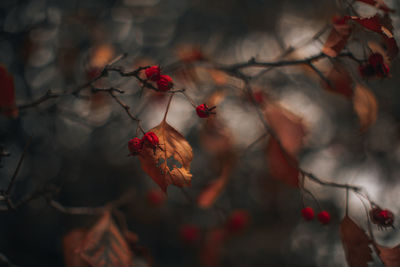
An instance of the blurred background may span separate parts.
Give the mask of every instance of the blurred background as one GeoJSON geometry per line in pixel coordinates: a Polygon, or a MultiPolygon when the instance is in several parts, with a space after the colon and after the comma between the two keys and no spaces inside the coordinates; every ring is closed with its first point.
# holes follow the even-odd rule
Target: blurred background
{"type": "MultiPolygon", "coordinates": [[[[345,257],[338,232],[340,220],[344,217],[345,191],[311,184],[306,185],[331,214],[333,223],[322,227],[317,221],[306,222],[301,218],[302,201],[299,191],[271,178],[266,167],[265,140],[246,148],[264,133],[263,126],[236,79],[184,64],[186,51],[198,50],[210,61],[227,64],[244,62],[253,57],[261,61],[275,60],[290,47],[297,48],[292,56],[298,59],[318,54],[329,31],[316,40],[313,36],[331,22],[331,17],[341,11],[334,0],[246,0],[140,0],[65,1],[53,0],[1,0],[0,5],[0,61],[14,77],[17,103],[22,104],[38,98],[50,89],[56,92],[70,90],[93,78],[106,63],[122,53],[128,53],[127,57],[116,64],[127,69],[158,63],[175,80],[175,88],[187,88],[187,93],[199,105],[217,90],[224,90],[225,96],[216,111],[226,128],[234,150],[240,155],[227,185],[214,206],[207,209],[199,208],[195,199],[210,182],[218,177],[218,166],[200,140],[204,124],[186,98],[179,94],[174,97],[167,121],[184,135],[193,148],[194,158],[191,166],[192,186],[183,192],[177,187],[169,186],[167,201],[155,205],[148,194],[158,186],[141,170],[139,160],[128,156],[127,142],[136,135],[136,125],[108,95],[83,90],[80,97],[70,95],[47,101],[33,108],[21,110],[16,118],[0,117],[0,143],[11,155],[3,159],[0,171],[0,188],[6,188],[26,143],[32,139],[13,191],[13,199],[18,200],[49,183],[61,188],[55,199],[66,206],[101,206],[132,189],[136,190],[133,200],[122,207],[130,230],[138,235],[140,245],[147,248],[157,266],[200,266],[204,235],[211,229],[223,225],[231,212],[240,209],[248,211],[251,219],[246,230],[225,242],[220,252],[221,266],[345,266],[345,257]],[[200,241],[188,245],[182,239],[179,229],[186,224],[195,224],[201,231],[200,241]]],[[[368,130],[360,134],[358,121],[350,101],[321,89],[320,82],[299,67],[275,68],[253,82],[253,87],[273,97],[285,107],[302,118],[307,126],[307,136],[299,159],[302,167],[327,180],[363,185],[375,202],[399,215],[400,165],[400,111],[399,100],[400,66],[396,58],[390,67],[392,78],[368,81],[379,105],[377,120],[368,130]]],[[[63,266],[62,238],[70,229],[91,226],[96,220],[96,216],[64,214],[52,208],[42,199],[37,199],[14,212],[2,213],[0,221],[0,252],[17,266],[63,266]]],[[[164,114],[168,98],[150,90],[142,91],[135,78],[123,78],[112,74],[97,83],[99,87],[115,86],[126,92],[120,97],[142,121],[144,129],[148,130],[159,124],[164,114]]],[[[393,246],[400,243],[399,224],[395,222],[396,230],[373,231],[382,245],[393,246]]],[[[350,194],[350,216],[366,230],[366,217],[359,199],[350,194]]],[[[392,15],[395,39],[400,40],[400,18],[397,13],[392,15]]],[[[372,15],[377,11],[365,5],[354,4],[360,15],[372,15]]],[[[400,1],[386,0],[386,5],[400,10],[400,1]]],[[[135,258],[136,266],[146,266],[146,260],[139,255],[135,258]]],[[[361,58],[363,54],[357,46],[348,48],[361,58]]],[[[305,202],[318,210],[310,198],[305,202]]],[[[355,64],[353,76],[357,76],[355,64]]]]}

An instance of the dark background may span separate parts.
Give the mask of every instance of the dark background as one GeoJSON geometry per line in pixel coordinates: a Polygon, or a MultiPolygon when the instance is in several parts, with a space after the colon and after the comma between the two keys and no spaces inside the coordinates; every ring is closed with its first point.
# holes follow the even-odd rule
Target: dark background
{"type": "MultiPolygon", "coordinates": [[[[328,23],[338,9],[335,1],[197,0],[54,1],[12,1],[2,0],[0,4],[0,61],[14,75],[17,103],[23,103],[41,96],[49,89],[61,91],[81,84],[87,80],[93,53],[101,46],[114,55],[127,52],[129,56],[119,64],[128,68],[151,63],[166,66],[178,60],[179,51],[186,46],[201,47],[204,53],[215,61],[227,64],[246,61],[253,56],[261,60],[273,60],[289,46],[300,46],[328,23]]],[[[178,232],[182,224],[193,223],[206,230],[221,224],[227,216],[212,208],[204,210],[187,200],[178,188],[169,186],[167,203],[160,207],[153,207],[146,200],[146,192],[157,185],[141,170],[138,159],[127,157],[127,141],[135,135],[136,126],[118,105],[106,97],[93,100],[68,96],[46,102],[35,108],[21,111],[17,119],[0,117],[0,143],[12,154],[3,160],[0,172],[0,187],[6,187],[26,143],[31,135],[32,141],[13,191],[13,199],[18,200],[49,183],[61,187],[56,199],[67,206],[100,206],[116,198],[131,188],[137,190],[133,201],[121,208],[127,218],[129,229],[138,234],[140,244],[148,248],[157,266],[197,266],[199,246],[187,246],[181,242],[178,232]]],[[[357,119],[349,102],[341,97],[323,91],[317,81],[305,75],[300,68],[275,69],[256,82],[256,86],[275,95],[289,109],[302,116],[310,126],[306,144],[300,158],[301,166],[328,180],[359,184],[366,188],[376,202],[400,215],[399,200],[400,151],[399,128],[400,110],[398,106],[400,77],[399,63],[397,58],[391,67],[392,78],[368,82],[379,103],[378,121],[365,133],[359,135],[357,119]]],[[[299,192],[269,177],[265,166],[264,143],[260,143],[241,157],[226,189],[216,203],[226,210],[247,209],[251,215],[251,224],[244,234],[231,238],[222,251],[222,266],[344,266],[345,258],[337,228],[344,213],[344,191],[313,185],[309,187],[332,216],[332,223],[323,227],[317,222],[305,223],[300,216],[302,205],[299,192]]],[[[61,239],[64,234],[73,228],[91,225],[97,217],[63,214],[48,206],[44,199],[37,199],[15,212],[1,213],[0,218],[0,252],[17,266],[63,266],[61,239]]],[[[187,191],[194,199],[209,181],[217,177],[211,158],[198,142],[201,123],[183,96],[176,96],[167,120],[183,134],[193,147],[194,155],[191,170],[193,174],[192,187],[187,191]]],[[[235,138],[235,149],[241,151],[264,132],[255,113],[241,98],[237,88],[232,87],[229,95],[218,109],[235,138]]],[[[122,98],[143,121],[146,130],[158,125],[165,109],[165,100],[156,101],[153,92],[146,92],[140,98],[140,88],[135,80],[111,75],[107,81],[126,91],[122,98]]],[[[200,104],[216,87],[211,81],[201,80],[197,84],[181,82],[176,87],[188,87],[188,93],[200,104]]],[[[358,198],[350,196],[350,211],[353,218],[365,229],[366,221],[364,212],[358,198]]],[[[397,228],[375,233],[382,245],[394,246],[400,238],[397,228]]],[[[297,50],[297,56],[304,57],[319,53],[322,43],[316,41],[297,50]]],[[[395,36],[399,41],[400,21],[398,14],[393,14],[395,36]]],[[[395,9],[400,9],[399,2],[386,0],[387,4],[395,9]]],[[[371,10],[359,4],[361,14],[373,14],[371,10]]],[[[138,258],[136,266],[143,266],[143,259],[138,258]]]]}

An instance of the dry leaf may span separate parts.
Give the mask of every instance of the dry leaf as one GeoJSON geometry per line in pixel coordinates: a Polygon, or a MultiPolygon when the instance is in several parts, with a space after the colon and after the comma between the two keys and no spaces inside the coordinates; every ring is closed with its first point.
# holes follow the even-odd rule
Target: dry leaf
{"type": "Polygon", "coordinates": [[[346,45],[351,33],[351,28],[349,24],[347,23],[347,19],[343,18],[341,19],[335,19],[333,25],[333,27],[326,41],[322,50],[322,52],[326,54],[331,57],[336,57],[342,50],[346,45]]]}
{"type": "Polygon", "coordinates": [[[270,175],[275,178],[282,181],[291,186],[298,187],[298,180],[299,172],[297,168],[296,169],[297,164],[297,160],[289,155],[285,155],[276,139],[271,136],[267,146],[266,155],[268,163],[268,167],[270,175]]]}
{"type": "Polygon", "coordinates": [[[0,65],[0,112],[4,113],[6,116],[13,117],[17,117],[18,115],[18,111],[16,106],[15,97],[15,92],[14,81],[13,76],[9,73],[5,67],[0,65]]]}
{"type": "Polygon", "coordinates": [[[109,211],[107,211],[92,228],[88,231],[84,240],[81,245],[79,250],[81,257],[93,267],[133,267],[133,255],[126,241],[114,222],[109,211]]]}
{"type": "Polygon", "coordinates": [[[332,68],[326,77],[330,82],[330,84],[322,80],[322,84],[325,89],[331,92],[342,95],[350,99],[353,95],[353,87],[354,85],[353,80],[350,73],[348,72],[344,66],[339,63],[334,63],[333,67],[332,68]]]}
{"type": "Polygon", "coordinates": [[[66,234],[63,238],[63,247],[64,259],[66,267],[88,267],[90,266],[87,262],[83,260],[81,256],[78,252],[77,249],[80,245],[84,239],[87,233],[86,229],[82,229],[78,228],[80,229],[75,229],[66,234]]]}
{"type": "Polygon", "coordinates": [[[389,248],[378,245],[376,245],[380,253],[378,255],[386,267],[400,267],[400,245],[397,246],[392,248],[389,248]]]}
{"type": "Polygon", "coordinates": [[[158,126],[148,131],[155,133],[159,139],[160,147],[154,150],[150,147],[144,147],[143,151],[140,155],[139,160],[140,160],[142,169],[156,182],[165,193],[169,184],[173,184],[179,187],[190,186],[192,175],[190,172],[190,164],[193,158],[192,148],[185,138],[176,130],[166,122],[166,116],[158,126]]]}
{"type": "Polygon", "coordinates": [[[361,228],[352,220],[347,216],[342,220],[340,227],[340,234],[346,256],[346,259],[350,267],[368,267],[368,262],[372,261],[372,251],[369,246],[371,242],[369,238],[361,228]]]}
{"type": "Polygon", "coordinates": [[[359,119],[360,123],[360,131],[364,131],[369,128],[373,124],[374,124],[377,118],[378,106],[377,100],[372,92],[367,88],[361,85],[357,84],[354,95],[353,102],[353,106],[356,113],[359,119]]]}
{"type": "Polygon", "coordinates": [[[208,267],[215,267],[220,266],[221,251],[226,240],[228,236],[227,230],[218,228],[208,232],[205,238],[205,243],[200,252],[200,256],[201,266],[208,267]]]}
{"type": "Polygon", "coordinates": [[[274,131],[281,143],[283,147],[291,156],[295,157],[298,152],[303,144],[303,140],[306,134],[306,130],[302,119],[280,105],[272,102],[268,102],[265,107],[264,111],[264,115],[267,121],[270,126],[274,131]]]}

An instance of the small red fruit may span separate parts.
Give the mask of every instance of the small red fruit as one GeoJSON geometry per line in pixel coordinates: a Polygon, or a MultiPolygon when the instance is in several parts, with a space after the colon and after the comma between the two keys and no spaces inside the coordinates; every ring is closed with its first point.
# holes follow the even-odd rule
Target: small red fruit
{"type": "Polygon", "coordinates": [[[154,206],[159,206],[163,203],[165,202],[166,198],[165,194],[159,189],[150,189],[147,193],[146,197],[149,204],[153,205],[154,206]]]}
{"type": "Polygon", "coordinates": [[[197,242],[200,238],[200,232],[199,228],[195,225],[189,224],[185,224],[180,227],[180,236],[183,242],[190,244],[193,244],[197,242]]]}
{"type": "Polygon", "coordinates": [[[148,145],[154,148],[156,148],[159,144],[159,140],[156,134],[152,132],[146,132],[142,139],[143,144],[148,145]]]}
{"type": "Polygon", "coordinates": [[[370,209],[370,216],[372,223],[377,224],[379,228],[393,227],[394,219],[394,215],[391,211],[384,209],[386,210],[382,210],[382,209],[378,207],[374,207],[371,211],[370,209]]]}
{"type": "Polygon", "coordinates": [[[201,118],[207,118],[211,115],[209,114],[214,114],[216,113],[211,111],[216,107],[212,107],[210,108],[205,104],[201,104],[196,107],[196,111],[197,115],[201,118]]]}
{"type": "Polygon", "coordinates": [[[318,215],[318,219],[321,224],[327,224],[329,223],[331,218],[329,213],[328,212],[324,210],[325,211],[321,211],[318,215]]]}
{"type": "Polygon", "coordinates": [[[250,217],[248,212],[244,210],[238,210],[233,212],[227,222],[227,229],[232,233],[234,233],[239,232],[243,230],[247,227],[249,223],[250,217]]]}
{"type": "Polygon", "coordinates": [[[136,137],[132,138],[134,139],[129,140],[128,144],[128,148],[131,153],[131,155],[137,155],[141,150],[143,146],[143,143],[141,139],[136,137]]]}
{"type": "Polygon", "coordinates": [[[162,91],[166,91],[170,90],[173,86],[173,81],[171,77],[167,75],[161,75],[157,81],[157,85],[159,90],[162,91]]]}
{"type": "Polygon", "coordinates": [[[145,72],[147,79],[148,79],[152,81],[158,81],[160,79],[160,75],[161,71],[159,67],[160,66],[153,66],[146,68],[145,72]]]}
{"type": "Polygon", "coordinates": [[[302,216],[306,221],[310,221],[314,219],[314,210],[310,207],[305,207],[307,208],[303,208],[301,211],[302,216]]]}

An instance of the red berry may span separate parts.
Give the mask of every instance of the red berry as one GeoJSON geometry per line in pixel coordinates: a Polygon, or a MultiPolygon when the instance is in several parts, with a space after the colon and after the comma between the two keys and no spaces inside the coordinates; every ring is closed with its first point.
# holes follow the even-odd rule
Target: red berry
{"type": "Polygon", "coordinates": [[[384,209],[386,210],[382,210],[382,209],[378,207],[374,207],[370,212],[370,216],[372,223],[377,224],[379,228],[393,227],[394,219],[394,215],[391,211],[384,209]]]}
{"type": "Polygon", "coordinates": [[[132,138],[134,139],[129,140],[128,144],[128,148],[131,153],[131,155],[135,155],[139,153],[141,150],[143,146],[143,143],[141,139],[136,137],[132,138]]]}
{"type": "Polygon", "coordinates": [[[159,144],[159,140],[156,134],[152,132],[146,132],[142,139],[143,144],[148,145],[149,145],[154,148],[158,146],[159,144]]]}
{"type": "Polygon", "coordinates": [[[170,90],[173,86],[173,81],[171,77],[167,75],[161,75],[158,80],[157,83],[158,89],[161,91],[166,91],[170,90]]]}
{"type": "Polygon", "coordinates": [[[195,225],[190,224],[186,224],[186,225],[181,226],[180,231],[180,236],[181,238],[185,243],[192,244],[196,243],[200,238],[200,232],[199,228],[195,225]]]}
{"type": "Polygon", "coordinates": [[[206,104],[201,104],[196,107],[196,111],[197,115],[201,118],[206,118],[210,116],[210,111],[206,104]]]}
{"type": "Polygon", "coordinates": [[[323,210],[325,211],[321,211],[318,215],[318,220],[319,220],[321,224],[327,224],[329,223],[331,218],[330,219],[330,215],[327,211],[323,210]]]}
{"type": "Polygon", "coordinates": [[[314,210],[310,207],[306,207],[301,210],[301,213],[303,217],[306,221],[309,221],[314,219],[314,210]]]}
{"type": "Polygon", "coordinates": [[[228,220],[227,224],[227,228],[231,233],[239,232],[245,229],[249,223],[249,221],[250,217],[248,212],[244,210],[238,210],[233,212],[228,220]]]}
{"type": "Polygon", "coordinates": [[[151,80],[152,81],[158,81],[160,78],[160,74],[161,70],[160,69],[158,66],[153,66],[146,68],[145,72],[147,79],[151,80]]]}
{"type": "Polygon", "coordinates": [[[369,64],[373,66],[373,67],[377,67],[377,66],[382,64],[384,63],[384,59],[382,55],[379,53],[374,53],[370,55],[368,59],[369,64]]]}
{"type": "Polygon", "coordinates": [[[148,202],[152,205],[155,206],[159,206],[163,203],[165,202],[166,198],[165,194],[159,189],[150,189],[147,193],[146,197],[148,202]]]}

